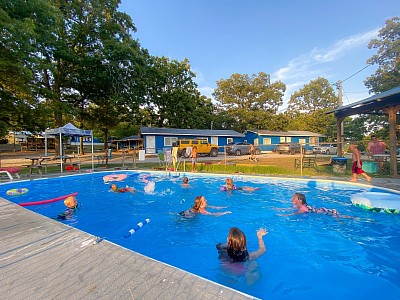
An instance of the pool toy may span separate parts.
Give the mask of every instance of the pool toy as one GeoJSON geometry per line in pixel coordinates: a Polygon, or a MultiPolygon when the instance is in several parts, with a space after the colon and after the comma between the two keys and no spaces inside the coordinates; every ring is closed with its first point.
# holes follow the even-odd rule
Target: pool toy
{"type": "Polygon", "coordinates": [[[396,194],[379,192],[361,192],[363,193],[358,193],[351,196],[351,200],[352,204],[363,209],[376,212],[384,212],[392,214],[400,214],[400,194],[396,194]]]}
{"type": "Polygon", "coordinates": [[[66,195],[51,199],[47,200],[43,200],[34,202],[30,202],[20,203],[19,206],[28,206],[44,204],[50,203],[62,200],[72,196],[76,196],[78,193],[79,192],[74,192],[76,193],[66,195]]]}
{"type": "Polygon", "coordinates": [[[127,238],[134,234],[136,232],[142,227],[146,224],[148,224],[150,221],[150,219],[146,219],[142,222],[139,222],[136,226],[136,227],[128,231],[129,232],[125,234],[124,237],[127,238]]]}
{"type": "Polygon", "coordinates": [[[14,188],[16,189],[11,189],[6,192],[7,195],[12,196],[21,195],[26,194],[29,190],[26,188],[18,188],[20,189],[14,188]]]}
{"type": "Polygon", "coordinates": [[[104,182],[107,183],[113,181],[121,181],[127,178],[127,174],[111,174],[109,175],[105,175],[103,178],[104,182]]]}

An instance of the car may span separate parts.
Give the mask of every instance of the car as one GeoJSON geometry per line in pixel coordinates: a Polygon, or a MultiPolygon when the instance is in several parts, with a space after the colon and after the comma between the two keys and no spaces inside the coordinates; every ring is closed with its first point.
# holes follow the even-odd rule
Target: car
{"type": "MultiPolygon", "coordinates": [[[[251,143],[245,142],[238,142],[236,143],[229,143],[226,147],[226,151],[228,155],[235,155],[239,156],[245,154],[250,154],[251,143]]],[[[260,148],[255,146],[254,149],[254,153],[255,155],[259,155],[261,153],[261,149],[260,148]]]]}
{"type": "Polygon", "coordinates": [[[187,151],[187,147],[188,148],[192,149],[195,145],[197,148],[197,153],[200,155],[207,155],[212,157],[216,157],[218,154],[219,150],[219,146],[215,144],[210,144],[207,139],[181,139],[176,141],[175,146],[178,147],[178,156],[189,157],[190,151],[187,151]]]}
{"type": "Polygon", "coordinates": [[[285,142],[287,143],[279,143],[276,148],[276,152],[280,154],[287,153],[287,154],[291,154],[300,153],[300,151],[301,147],[299,143],[289,143],[285,142]]]}
{"type": "Polygon", "coordinates": [[[333,144],[323,144],[325,145],[320,145],[313,148],[313,153],[316,154],[328,154],[326,155],[333,154],[337,154],[337,146],[333,144]]]}

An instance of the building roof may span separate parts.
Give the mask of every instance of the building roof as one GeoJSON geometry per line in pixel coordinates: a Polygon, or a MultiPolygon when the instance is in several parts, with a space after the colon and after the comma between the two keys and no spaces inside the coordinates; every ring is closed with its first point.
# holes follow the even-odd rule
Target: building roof
{"type": "Polygon", "coordinates": [[[400,86],[399,86],[392,89],[382,93],[374,95],[365,99],[356,102],[345,106],[342,106],[326,113],[334,113],[336,118],[344,118],[348,116],[360,114],[373,113],[377,114],[384,109],[394,106],[400,105],[400,86]]]}
{"type": "Polygon", "coordinates": [[[178,135],[185,136],[183,135],[192,136],[199,136],[197,137],[204,136],[217,136],[238,137],[244,137],[244,134],[239,133],[233,130],[218,130],[196,129],[186,129],[166,128],[144,127],[140,127],[140,131],[142,135],[178,135]]]}
{"type": "Polygon", "coordinates": [[[266,136],[298,136],[317,137],[325,137],[325,135],[308,131],[280,131],[260,130],[248,130],[249,132],[253,132],[259,135],[266,136]]]}

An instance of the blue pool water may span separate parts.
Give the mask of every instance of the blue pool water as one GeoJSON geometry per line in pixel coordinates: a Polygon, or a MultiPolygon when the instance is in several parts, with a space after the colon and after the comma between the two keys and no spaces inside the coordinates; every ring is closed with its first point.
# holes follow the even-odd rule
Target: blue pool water
{"type": "MultiPolygon", "coordinates": [[[[226,177],[195,174],[188,174],[191,188],[181,188],[182,176],[163,173],[152,173],[151,178],[155,183],[155,193],[145,195],[142,174],[131,172],[117,172],[128,174],[127,179],[116,184],[122,187],[126,185],[132,186],[140,192],[118,194],[110,192],[110,184],[104,184],[102,176],[113,173],[95,173],[6,184],[0,185],[0,196],[16,203],[49,199],[76,192],[81,206],[71,218],[60,221],[150,257],[193,273],[208,279],[263,299],[400,299],[400,215],[368,212],[353,206],[350,201],[350,195],[364,191],[383,191],[379,189],[328,181],[308,181],[272,178],[233,176],[234,183],[240,186],[262,187],[253,193],[238,191],[230,193],[218,190],[226,177]],[[220,242],[225,242],[229,229],[233,226],[241,228],[246,234],[249,252],[257,250],[256,230],[261,227],[267,227],[269,234],[264,237],[268,253],[247,266],[251,272],[233,273],[221,267],[215,245],[220,242]],[[335,208],[342,214],[358,217],[357,219],[342,219],[320,214],[308,214],[282,217],[279,209],[291,207],[291,195],[296,192],[305,193],[309,204],[318,207],[335,208]],[[233,213],[219,217],[200,215],[190,219],[182,218],[178,213],[190,207],[196,195],[204,195],[210,205],[225,206],[233,213]],[[124,238],[125,234],[146,218],[152,220],[129,238],[124,238]],[[13,188],[29,188],[29,193],[18,196],[7,196],[6,191],[13,188]]],[[[62,200],[54,203],[26,207],[38,213],[53,218],[66,209],[62,200]]]]}

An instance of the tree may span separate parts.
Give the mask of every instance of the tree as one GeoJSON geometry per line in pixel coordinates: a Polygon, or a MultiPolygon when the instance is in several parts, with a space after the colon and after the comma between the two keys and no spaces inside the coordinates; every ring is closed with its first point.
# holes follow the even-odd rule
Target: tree
{"type": "Polygon", "coordinates": [[[0,136],[10,128],[16,130],[25,129],[23,130],[37,131],[42,130],[44,125],[38,121],[45,122],[44,117],[47,115],[40,113],[45,110],[40,106],[37,87],[34,83],[35,67],[38,63],[38,59],[35,54],[39,52],[36,41],[44,41],[49,39],[50,35],[48,29],[55,27],[58,21],[58,15],[57,11],[48,1],[42,0],[34,0],[30,1],[18,0],[4,0],[0,2],[0,28],[2,28],[0,36],[0,126],[0,136]]]}
{"type": "Polygon", "coordinates": [[[171,60],[165,57],[153,57],[151,72],[148,78],[148,93],[146,99],[146,110],[151,113],[151,123],[159,127],[196,128],[207,128],[211,118],[212,108],[211,100],[201,95],[197,89],[197,85],[194,81],[195,73],[191,70],[189,62],[186,58],[184,61],[171,60]]]}
{"type": "Polygon", "coordinates": [[[288,112],[291,117],[291,120],[288,129],[297,130],[306,130],[329,135],[333,133],[329,130],[335,123],[334,116],[331,114],[327,115],[326,112],[337,107],[338,105],[338,99],[327,79],[320,77],[303,86],[303,88],[291,95],[288,107],[288,112]]]}
{"type": "Polygon", "coordinates": [[[270,75],[261,72],[257,75],[253,74],[251,77],[246,74],[233,74],[229,79],[217,81],[217,87],[214,91],[213,95],[217,102],[220,110],[226,110],[227,114],[233,118],[241,131],[251,128],[255,129],[260,128],[265,128],[265,120],[271,120],[272,117],[283,103],[283,95],[286,89],[285,85],[281,81],[271,82],[270,75]]]}
{"type": "Polygon", "coordinates": [[[379,30],[378,38],[371,40],[368,46],[369,49],[376,48],[378,53],[367,60],[367,64],[378,64],[378,68],[375,73],[367,78],[365,84],[371,93],[379,93],[384,92],[395,87],[400,86],[400,41],[400,17],[395,17],[386,21],[386,26],[379,30]]]}

